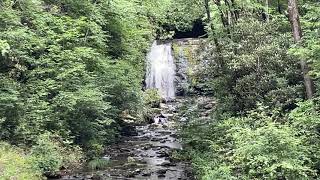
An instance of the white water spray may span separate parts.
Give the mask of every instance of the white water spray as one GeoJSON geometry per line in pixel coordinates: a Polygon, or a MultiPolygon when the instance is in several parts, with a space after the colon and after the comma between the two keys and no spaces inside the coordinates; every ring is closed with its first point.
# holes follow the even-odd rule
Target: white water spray
{"type": "Polygon", "coordinates": [[[160,93],[161,97],[167,101],[172,100],[175,98],[175,89],[174,84],[175,72],[175,68],[174,59],[172,53],[172,45],[171,43],[159,44],[158,45],[156,41],[152,44],[151,50],[148,54],[147,59],[148,63],[147,66],[146,85],[147,89],[158,89],[159,93],[160,93]]]}

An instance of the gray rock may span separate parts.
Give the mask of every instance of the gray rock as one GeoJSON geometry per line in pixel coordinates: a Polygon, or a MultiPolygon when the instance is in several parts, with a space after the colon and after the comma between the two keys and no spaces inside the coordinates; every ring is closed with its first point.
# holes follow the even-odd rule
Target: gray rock
{"type": "Polygon", "coordinates": [[[144,172],[143,171],[142,176],[146,177],[151,176],[151,172],[144,172]]]}
{"type": "Polygon", "coordinates": [[[92,176],[92,180],[103,180],[104,179],[102,175],[100,175],[96,174],[92,176]]]}
{"type": "Polygon", "coordinates": [[[211,103],[206,105],[203,107],[206,109],[212,109],[213,108],[213,104],[211,103]]]}
{"type": "Polygon", "coordinates": [[[186,122],[187,120],[187,118],[185,117],[181,117],[180,120],[180,122],[186,122]]]}
{"type": "Polygon", "coordinates": [[[125,177],[129,178],[133,178],[137,175],[133,172],[129,172],[129,173],[125,175],[125,177]]]}
{"type": "Polygon", "coordinates": [[[163,113],[162,112],[160,117],[163,118],[167,118],[165,119],[173,117],[175,115],[171,114],[167,113],[169,114],[163,113]]]}
{"type": "Polygon", "coordinates": [[[161,169],[156,172],[159,174],[166,174],[166,173],[168,169],[161,169]]]}
{"type": "Polygon", "coordinates": [[[156,156],[160,158],[166,157],[169,157],[169,154],[166,152],[160,152],[157,154],[160,154],[156,156]]]}
{"type": "Polygon", "coordinates": [[[92,179],[94,177],[91,175],[86,175],[85,178],[88,179],[92,179]]]}
{"type": "Polygon", "coordinates": [[[164,162],[160,164],[160,166],[169,167],[176,166],[176,164],[172,162],[164,162]]]}
{"type": "Polygon", "coordinates": [[[158,177],[160,178],[164,178],[167,177],[163,174],[159,174],[158,177]]]}

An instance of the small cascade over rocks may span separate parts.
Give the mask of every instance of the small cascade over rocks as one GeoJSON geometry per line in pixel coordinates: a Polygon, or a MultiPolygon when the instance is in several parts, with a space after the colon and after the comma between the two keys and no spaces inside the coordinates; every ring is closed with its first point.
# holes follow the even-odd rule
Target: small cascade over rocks
{"type": "Polygon", "coordinates": [[[146,89],[158,89],[161,96],[164,100],[169,101],[175,99],[175,88],[174,84],[175,74],[176,67],[175,66],[174,59],[172,51],[172,43],[162,43],[154,41],[151,48],[150,52],[148,53],[147,60],[146,89]]]}
{"type": "Polygon", "coordinates": [[[173,102],[161,103],[161,113],[157,116],[159,121],[152,124],[144,124],[133,126],[135,133],[131,133],[123,136],[119,142],[106,147],[104,159],[108,161],[108,165],[104,169],[87,172],[82,170],[79,172],[72,175],[67,175],[61,178],[61,180],[142,180],[194,180],[194,178],[190,164],[177,158],[174,154],[182,150],[183,146],[178,134],[178,129],[179,125],[177,121],[179,119],[178,115],[177,108],[181,106],[183,99],[178,98],[173,102]]]}

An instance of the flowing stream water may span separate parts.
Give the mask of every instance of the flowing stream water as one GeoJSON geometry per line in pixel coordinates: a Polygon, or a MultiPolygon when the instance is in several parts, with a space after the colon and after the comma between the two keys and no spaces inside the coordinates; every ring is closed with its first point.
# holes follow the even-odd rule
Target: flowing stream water
{"type": "Polygon", "coordinates": [[[174,84],[175,74],[175,65],[173,56],[171,43],[158,44],[157,42],[154,42],[147,57],[148,61],[148,65],[146,82],[147,88],[158,89],[162,97],[167,103],[160,104],[159,112],[154,119],[154,123],[150,124],[132,124],[130,132],[124,135],[119,142],[106,148],[106,153],[104,158],[109,160],[109,164],[104,170],[87,172],[82,171],[76,174],[64,176],[60,179],[87,180],[95,180],[114,180],[112,179],[130,180],[189,180],[193,179],[190,173],[189,164],[178,160],[172,155],[174,151],[180,151],[182,146],[177,135],[177,109],[176,107],[181,99],[177,99],[173,102],[175,98],[175,88],[174,84]]]}

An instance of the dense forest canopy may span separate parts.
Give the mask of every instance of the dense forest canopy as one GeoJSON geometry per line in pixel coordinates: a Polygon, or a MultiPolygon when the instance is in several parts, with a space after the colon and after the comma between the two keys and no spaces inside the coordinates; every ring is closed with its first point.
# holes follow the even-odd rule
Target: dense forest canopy
{"type": "MultiPolygon", "coordinates": [[[[320,3],[316,0],[112,0],[0,0],[0,168],[0,179],[39,179],[44,175],[53,174],[62,169],[75,169],[85,161],[95,159],[103,154],[105,146],[118,141],[125,126],[123,116],[133,116],[136,121],[145,121],[153,105],[159,101],[159,96],[151,91],[144,91],[143,84],[146,66],[146,55],[149,50],[153,40],[171,40],[180,33],[193,34],[191,29],[200,24],[204,31],[199,38],[206,37],[199,50],[196,69],[190,80],[190,87],[186,94],[191,97],[205,96],[216,100],[216,107],[204,123],[200,116],[201,107],[191,110],[187,106],[178,113],[188,115],[190,122],[182,127],[181,136],[186,148],[180,155],[182,159],[191,162],[198,179],[314,179],[320,178],[320,105],[319,101],[320,75],[320,3]]],[[[195,99],[191,104],[199,103],[195,99]]]]}

